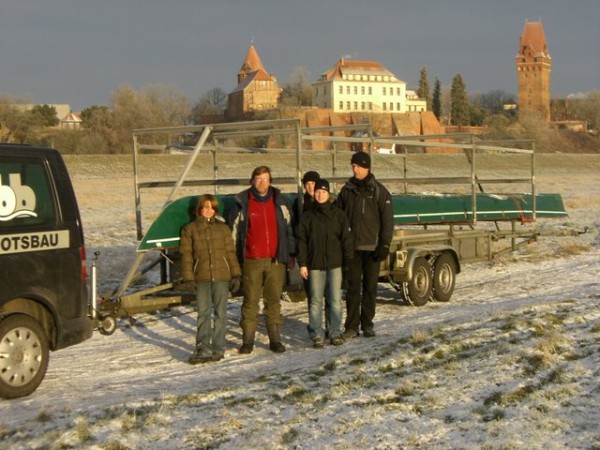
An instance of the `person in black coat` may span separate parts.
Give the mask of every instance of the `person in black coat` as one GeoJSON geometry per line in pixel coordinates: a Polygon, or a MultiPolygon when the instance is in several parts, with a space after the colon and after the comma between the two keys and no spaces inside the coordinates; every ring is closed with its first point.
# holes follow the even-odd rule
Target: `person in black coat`
{"type": "Polygon", "coordinates": [[[310,291],[308,332],[315,348],[322,348],[324,344],[325,332],[323,325],[323,313],[325,300],[327,303],[327,322],[329,326],[329,336],[333,345],[339,345],[344,344],[342,324],[342,266],[353,257],[354,251],[351,231],[348,219],[344,212],[335,206],[330,200],[330,188],[327,180],[322,178],[315,183],[315,204],[313,208],[302,216],[298,230],[298,253],[297,257],[301,276],[309,282],[310,291]]]}
{"type": "Polygon", "coordinates": [[[346,304],[347,312],[344,335],[346,339],[358,336],[360,327],[365,337],[375,337],[373,321],[375,315],[377,288],[380,265],[389,255],[394,226],[391,194],[382,184],[377,181],[371,171],[371,159],[368,153],[361,151],[354,153],[351,159],[353,175],[342,188],[335,204],[345,212],[349,220],[355,245],[354,257],[348,265],[346,275],[348,282],[346,294],[346,304]]]}

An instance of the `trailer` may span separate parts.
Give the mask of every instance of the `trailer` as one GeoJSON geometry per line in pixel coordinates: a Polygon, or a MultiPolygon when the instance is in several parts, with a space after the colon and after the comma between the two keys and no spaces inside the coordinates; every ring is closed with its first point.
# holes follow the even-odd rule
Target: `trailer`
{"type": "MultiPolygon", "coordinates": [[[[97,327],[103,334],[111,334],[116,328],[116,318],[169,308],[192,302],[194,296],[181,281],[178,248],[181,228],[192,220],[198,194],[182,195],[183,188],[192,188],[202,194],[210,192],[218,196],[221,216],[227,217],[236,192],[245,188],[252,167],[235,176],[221,177],[221,172],[234,173],[233,169],[219,166],[224,155],[239,161],[260,161],[267,166],[273,154],[290,155],[286,173],[274,178],[273,183],[283,190],[291,203],[295,197],[302,195],[301,177],[304,170],[317,170],[332,183],[333,196],[348,178],[348,162],[357,142],[371,153],[374,164],[379,160],[387,166],[394,166],[393,176],[376,176],[392,193],[395,228],[389,256],[381,263],[380,278],[398,290],[409,304],[421,307],[431,300],[445,302],[450,300],[463,264],[492,259],[535,241],[540,233],[535,225],[539,218],[558,218],[567,216],[560,194],[536,194],[535,169],[535,150],[531,142],[490,143],[481,141],[471,134],[415,136],[377,136],[370,130],[359,134],[368,124],[331,127],[302,128],[298,119],[133,130],[133,161],[136,225],[138,244],[135,260],[118,288],[105,297],[93,298],[97,327]],[[171,140],[178,135],[198,137],[178,177],[172,180],[140,181],[139,157],[146,150],[167,151],[171,140]],[[412,159],[421,159],[419,168],[426,167],[432,150],[443,150],[465,161],[458,173],[444,171],[443,176],[413,172],[412,159]],[[142,192],[156,188],[171,189],[162,208],[146,231],[142,222],[142,192]],[[503,158],[514,156],[517,160],[509,178],[485,165],[485,155],[503,158]],[[189,179],[200,154],[209,156],[212,166],[208,177],[189,179]],[[154,270],[158,270],[160,281],[151,287],[135,288],[135,280],[154,270]],[[497,193],[485,192],[484,186],[525,186],[526,192],[497,193]],[[376,154],[371,150],[382,145],[393,146],[402,152],[393,154],[376,154]],[[424,186],[443,187],[452,192],[424,191],[415,189],[424,186]],[[157,136],[168,136],[162,142],[157,136]]],[[[289,279],[286,291],[303,295],[301,280],[289,279]]]]}

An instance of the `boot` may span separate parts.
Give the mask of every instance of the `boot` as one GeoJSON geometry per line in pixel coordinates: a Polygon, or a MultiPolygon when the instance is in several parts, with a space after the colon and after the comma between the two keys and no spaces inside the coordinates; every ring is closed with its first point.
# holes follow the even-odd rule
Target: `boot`
{"type": "Polygon", "coordinates": [[[271,324],[267,325],[267,329],[269,340],[269,346],[270,350],[276,353],[281,353],[285,352],[286,348],[281,342],[280,331],[280,324],[271,324]]]}
{"type": "Polygon", "coordinates": [[[243,341],[241,346],[239,349],[239,354],[248,354],[252,353],[254,347],[254,343],[256,331],[256,326],[247,326],[242,328],[243,334],[243,341]]]}

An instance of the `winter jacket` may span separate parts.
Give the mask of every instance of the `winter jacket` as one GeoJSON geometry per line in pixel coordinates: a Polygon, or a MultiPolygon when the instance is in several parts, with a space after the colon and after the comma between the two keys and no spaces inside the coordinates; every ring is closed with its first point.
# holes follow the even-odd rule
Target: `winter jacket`
{"type": "Polygon", "coordinates": [[[393,220],[392,198],[388,190],[370,173],[364,180],[357,180],[354,176],[348,180],[341,190],[336,200],[336,205],[345,212],[350,222],[356,250],[373,251],[380,245],[389,246],[392,240],[394,227],[393,220]]]}
{"type": "MultiPolygon", "coordinates": [[[[295,256],[296,252],[296,241],[292,229],[292,215],[285,197],[281,194],[280,190],[271,186],[270,189],[270,197],[268,201],[274,201],[276,209],[278,243],[276,260],[280,263],[287,264],[290,256],[295,256]]],[[[235,198],[235,203],[230,212],[228,222],[232,229],[232,234],[239,263],[243,264],[246,246],[246,240],[248,233],[248,214],[249,196],[254,195],[252,187],[238,194],[235,198]]]]}
{"type": "Polygon", "coordinates": [[[294,234],[297,239],[298,233],[298,228],[300,220],[303,214],[313,209],[317,203],[314,198],[307,193],[304,193],[302,197],[302,202],[300,202],[298,197],[295,197],[292,207],[293,219],[293,228],[294,234]]]}
{"type": "Polygon", "coordinates": [[[241,277],[241,270],[236,257],[233,239],[229,228],[219,216],[208,219],[202,216],[197,216],[194,221],[184,226],[181,233],[180,248],[183,280],[200,282],[228,281],[233,277],[241,277]]]}
{"type": "Polygon", "coordinates": [[[352,235],[348,219],[343,211],[330,202],[319,204],[315,202],[315,207],[303,214],[298,230],[298,265],[308,267],[309,270],[327,270],[340,267],[352,258],[354,254],[352,235]]]}

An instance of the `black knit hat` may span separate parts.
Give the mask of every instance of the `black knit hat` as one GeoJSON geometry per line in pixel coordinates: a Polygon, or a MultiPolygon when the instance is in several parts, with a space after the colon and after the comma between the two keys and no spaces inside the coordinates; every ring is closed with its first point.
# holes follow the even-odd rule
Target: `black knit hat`
{"type": "Polygon", "coordinates": [[[308,182],[315,182],[319,180],[320,179],[320,175],[318,172],[314,171],[307,171],[304,175],[302,179],[302,183],[305,184],[308,182]]]}
{"type": "Polygon", "coordinates": [[[355,164],[363,168],[370,169],[371,167],[371,159],[369,154],[362,151],[357,151],[359,152],[354,153],[351,159],[351,164],[355,164]]]}
{"type": "Polygon", "coordinates": [[[324,190],[330,193],[330,186],[328,180],[324,179],[325,178],[321,178],[315,182],[315,192],[318,190],[324,190]]]}

